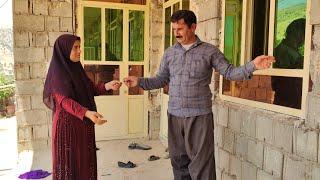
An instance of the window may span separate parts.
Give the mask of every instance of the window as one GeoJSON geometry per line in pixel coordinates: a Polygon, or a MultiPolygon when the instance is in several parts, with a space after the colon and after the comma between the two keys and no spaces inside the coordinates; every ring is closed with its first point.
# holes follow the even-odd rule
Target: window
{"type": "MultiPolygon", "coordinates": [[[[92,81],[96,83],[103,82],[107,82],[113,80],[121,80],[129,75],[142,76],[147,75],[148,63],[147,59],[148,55],[148,50],[146,46],[148,41],[148,31],[149,24],[148,13],[149,8],[146,4],[146,0],[119,0],[89,1],[82,0],[80,4],[81,19],[79,25],[79,29],[82,41],[82,45],[84,53],[81,59],[82,63],[87,74],[92,81]]],[[[122,87],[122,91],[113,91],[113,93],[108,95],[145,95],[141,88],[129,88],[129,91],[122,87]]]]}
{"type": "Polygon", "coordinates": [[[311,28],[308,24],[309,14],[308,16],[309,1],[305,0],[225,0],[223,4],[223,34],[222,49],[230,63],[239,66],[244,64],[258,56],[258,55],[267,54],[275,56],[276,60],[272,68],[255,71],[251,80],[235,82],[221,78],[220,89],[219,93],[222,99],[283,113],[300,117],[305,117],[306,96],[308,91],[308,85],[312,83],[309,77],[309,60],[311,37],[311,28]]]}

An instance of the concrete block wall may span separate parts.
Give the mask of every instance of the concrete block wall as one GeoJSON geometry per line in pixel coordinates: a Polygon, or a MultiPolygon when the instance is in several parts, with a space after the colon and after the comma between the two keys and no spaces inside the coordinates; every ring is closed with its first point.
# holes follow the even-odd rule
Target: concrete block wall
{"type": "MultiPolygon", "coordinates": [[[[314,84],[313,91],[308,93],[308,110],[306,119],[301,119],[283,114],[264,110],[229,102],[223,101],[216,96],[214,102],[213,108],[215,125],[215,154],[218,180],[307,180],[313,180],[320,179],[320,143],[319,130],[320,120],[319,116],[320,110],[320,22],[320,3],[316,0],[311,0],[312,6],[310,22],[313,26],[310,65],[310,73],[314,84]]],[[[196,14],[198,18],[198,25],[197,34],[203,40],[218,46],[221,39],[220,35],[221,25],[221,0],[191,0],[191,8],[196,14]]],[[[215,96],[218,92],[219,74],[215,73],[212,79],[212,91],[215,96]]]]}
{"type": "Polygon", "coordinates": [[[320,23],[319,19],[320,15],[320,3],[312,0],[311,16],[310,23],[312,26],[312,39],[310,63],[310,74],[314,84],[312,92],[308,92],[308,103],[307,118],[303,119],[269,111],[230,102],[223,101],[217,97],[215,98],[213,109],[215,121],[215,148],[217,171],[217,179],[222,180],[230,179],[235,180],[311,180],[320,179],[320,139],[319,135],[320,131],[319,127],[320,123],[319,117],[320,109],[320,46],[320,23]]]}
{"type": "Polygon", "coordinates": [[[65,33],[72,33],[72,6],[71,1],[28,0],[13,0],[13,18],[15,70],[17,111],[16,113],[18,129],[18,151],[28,150],[33,149],[33,150],[45,148],[51,145],[51,112],[46,108],[42,102],[42,96],[44,81],[49,63],[51,59],[54,42],[59,35],[65,33]]]}

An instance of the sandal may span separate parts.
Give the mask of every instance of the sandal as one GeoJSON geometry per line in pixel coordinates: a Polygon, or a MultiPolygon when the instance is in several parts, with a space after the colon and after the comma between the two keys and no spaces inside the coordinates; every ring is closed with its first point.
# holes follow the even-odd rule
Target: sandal
{"type": "Polygon", "coordinates": [[[160,157],[153,155],[151,155],[148,159],[149,161],[153,161],[161,159],[160,158],[160,157]]]}
{"type": "Polygon", "coordinates": [[[129,161],[126,163],[119,161],[118,162],[118,167],[125,168],[132,168],[136,167],[136,164],[135,164],[130,161],[129,161]]]}
{"type": "Polygon", "coordinates": [[[152,149],[151,146],[146,145],[137,143],[130,143],[128,147],[130,149],[135,149],[144,150],[148,150],[152,149]]]}

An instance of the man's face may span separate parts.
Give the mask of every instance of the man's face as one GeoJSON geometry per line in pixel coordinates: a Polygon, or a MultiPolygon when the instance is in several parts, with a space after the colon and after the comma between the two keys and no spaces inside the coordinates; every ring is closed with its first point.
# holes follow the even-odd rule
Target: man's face
{"type": "Polygon", "coordinates": [[[192,24],[191,27],[187,27],[189,26],[184,22],[184,19],[181,19],[176,22],[172,23],[172,27],[173,29],[174,35],[179,43],[183,45],[185,45],[190,44],[194,42],[195,34],[196,24],[192,24]]]}

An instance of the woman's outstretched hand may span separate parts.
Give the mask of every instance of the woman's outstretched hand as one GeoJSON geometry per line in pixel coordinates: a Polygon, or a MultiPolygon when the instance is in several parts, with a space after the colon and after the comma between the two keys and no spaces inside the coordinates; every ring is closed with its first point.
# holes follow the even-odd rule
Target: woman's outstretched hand
{"type": "Polygon", "coordinates": [[[101,125],[107,122],[107,120],[104,120],[100,119],[104,117],[103,116],[97,112],[93,111],[88,111],[90,110],[86,111],[85,116],[86,117],[88,118],[93,122],[98,125],[101,125]]]}
{"type": "Polygon", "coordinates": [[[120,81],[116,80],[113,80],[107,83],[105,83],[105,88],[107,91],[110,90],[117,90],[121,87],[122,83],[120,81]]]}

